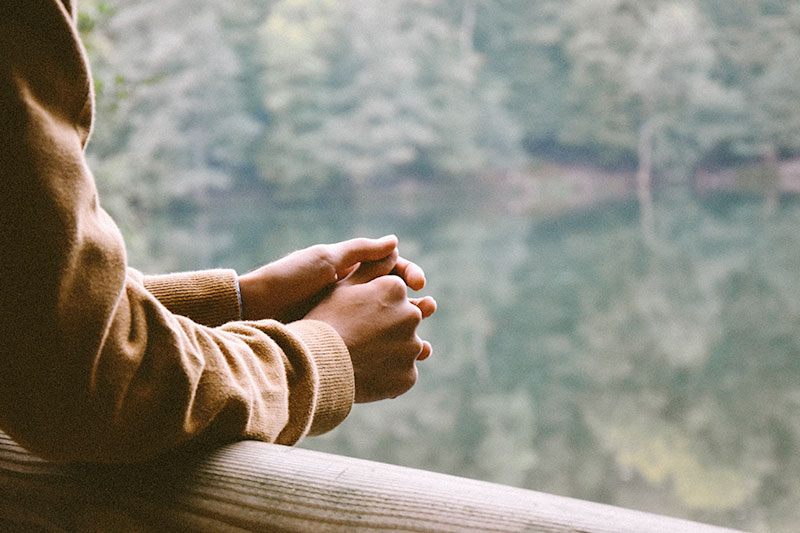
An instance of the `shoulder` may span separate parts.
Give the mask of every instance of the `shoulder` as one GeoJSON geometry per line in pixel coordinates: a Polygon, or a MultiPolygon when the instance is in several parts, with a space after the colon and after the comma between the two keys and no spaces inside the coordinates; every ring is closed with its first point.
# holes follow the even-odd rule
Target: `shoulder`
{"type": "MultiPolygon", "coordinates": [[[[19,96],[29,101],[36,101],[40,107],[72,124],[81,131],[84,143],[91,128],[92,92],[91,79],[85,52],[78,36],[75,20],[75,0],[1,0],[0,5],[0,49],[4,51],[0,60],[0,77],[5,78],[3,85],[11,82],[19,96]]],[[[14,98],[9,94],[4,94],[3,98],[14,98]]]]}

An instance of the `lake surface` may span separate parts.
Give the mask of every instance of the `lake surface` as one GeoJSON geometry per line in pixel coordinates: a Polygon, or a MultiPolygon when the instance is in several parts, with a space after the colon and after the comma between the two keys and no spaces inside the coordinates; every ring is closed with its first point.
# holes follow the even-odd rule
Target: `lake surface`
{"type": "Polygon", "coordinates": [[[509,203],[485,191],[451,189],[408,189],[366,194],[348,205],[276,207],[259,194],[214,200],[203,212],[151,223],[149,268],[186,269],[225,265],[243,271],[308,245],[360,236],[399,235],[402,254],[425,267],[429,283],[425,291],[438,299],[439,311],[422,325],[422,335],[434,345],[433,357],[419,364],[420,379],[414,390],[395,400],[355,407],[349,418],[329,435],[304,441],[304,447],[475,478],[755,531],[796,531],[800,521],[800,291],[800,206],[788,202],[768,217],[757,200],[735,199],[665,201],[657,206],[658,250],[643,245],[635,202],[624,202],[546,215],[508,209],[509,203]]]}

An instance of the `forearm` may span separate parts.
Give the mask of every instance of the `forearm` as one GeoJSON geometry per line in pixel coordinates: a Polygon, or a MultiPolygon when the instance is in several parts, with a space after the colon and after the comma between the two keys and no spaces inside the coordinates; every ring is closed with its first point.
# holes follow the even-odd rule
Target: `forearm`
{"type": "MultiPolygon", "coordinates": [[[[4,284],[0,302],[0,426],[33,451],[47,457],[64,460],[125,461],[144,458],[194,438],[221,440],[249,437],[291,444],[307,433],[328,429],[345,417],[352,401],[352,371],[345,345],[330,327],[310,321],[287,326],[275,322],[231,323],[213,329],[171,312],[127,269],[124,244],[116,226],[98,204],[95,186],[82,154],[91,124],[90,79],[69,13],[55,0],[36,2],[8,0],[0,6],[0,189],[4,191],[0,224],[0,274],[4,284]]],[[[234,316],[229,307],[213,310],[220,323],[234,316]]],[[[222,291],[224,302],[231,302],[230,292],[222,291]]]]}
{"type": "MultiPolygon", "coordinates": [[[[139,284],[128,281],[104,342],[91,360],[91,379],[85,391],[74,390],[80,404],[68,410],[67,414],[77,414],[80,420],[60,431],[72,435],[79,454],[87,454],[93,460],[114,461],[144,458],[196,438],[219,442],[246,437],[292,445],[309,433],[325,431],[339,423],[346,415],[352,402],[351,373],[347,352],[337,335],[322,323],[306,322],[287,326],[271,321],[249,323],[233,322],[216,329],[200,326],[186,318],[171,314],[139,284]]],[[[58,453],[63,455],[71,443],[63,438],[58,453]]],[[[76,374],[83,376],[90,369],[86,368],[76,374]]]]}
{"type": "Polygon", "coordinates": [[[129,275],[141,281],[145,288],[174,314],[185,316],[200,324],[211,326],[218,326],[228,322],[242,319],[236,271],[226,269],[218,269],[162,275],[151,275],[143,276],[134,270],[129,268],[129,275]]]}
{"type": "MultiPolygon", "coordinates": [[[[96,321],[109,320],[103,336],[86,330],[78,337],[50,329],[49,337],[19,336],[4,349],[0,425],[31,450],[52,459],[114,462],[143,459],[195,438],[218,442],[246,437],[292,445],[309,432],[318,434],[335,426],[345,417],[352,401],[352,373],[347,352],[337,335],[324,324],[307,321],[285,326],[276,322],[230,323],[218,329],[200,326],[183,317],[172,315],[139,284],[128,280],[114,312],[96,321]]],[[[19,324],[21,334],[35,333],[38,324],[19,324]]],[[[92,314],[81,313],[74,323],[94,321],[92,314]]]]}

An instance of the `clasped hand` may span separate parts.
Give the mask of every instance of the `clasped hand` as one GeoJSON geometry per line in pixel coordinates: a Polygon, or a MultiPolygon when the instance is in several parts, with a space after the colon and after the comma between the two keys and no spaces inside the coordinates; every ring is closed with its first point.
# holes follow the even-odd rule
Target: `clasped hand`
{"type": "Polygon", "coordinates": [[[390,236],[380,239],[354,239],[333,244],[311,246],[239,277],[244,319],[251,320],[270,318],[286,322],[304,318],[325,321],[339,333],[349,350],[355,374],[356,402],[368,402],[398,396],[412,387],[417,379],[416,361],[426,359],[431,353],[431,345],[418,337],[416,330],[421,321],[436,312],[436,302],[432,297],[408,298],[407,289],[420,290],[425,286],[425,277],[421,267],[397,255],[397,237],[390,236]]]}

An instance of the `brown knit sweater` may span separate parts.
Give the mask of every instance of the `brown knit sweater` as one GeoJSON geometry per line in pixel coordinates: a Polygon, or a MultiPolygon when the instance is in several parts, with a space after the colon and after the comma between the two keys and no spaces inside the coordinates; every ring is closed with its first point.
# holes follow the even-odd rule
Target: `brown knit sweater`
{"type": "Polygon", "coordinates": [[[118,229],[99,204],[94,182],[83,155],[93,122],[93,92],[85,54],[76,33],[74,0],[4,0],[0,1],[0,308],[0,427],[36,454],[52,459],[114,462],[144,459],[193,439],[220,442],[248,437],[292,445],[307,434],[321,433],[335,427],[348,414],[354,396],[353,373],[347,349],[333,329],[321,322],[301,321],[286,325],[273,321],[241,322],[239,316],[235,272],[226,270],[148,277],[127,268],[124,244],[118,229]]]}

